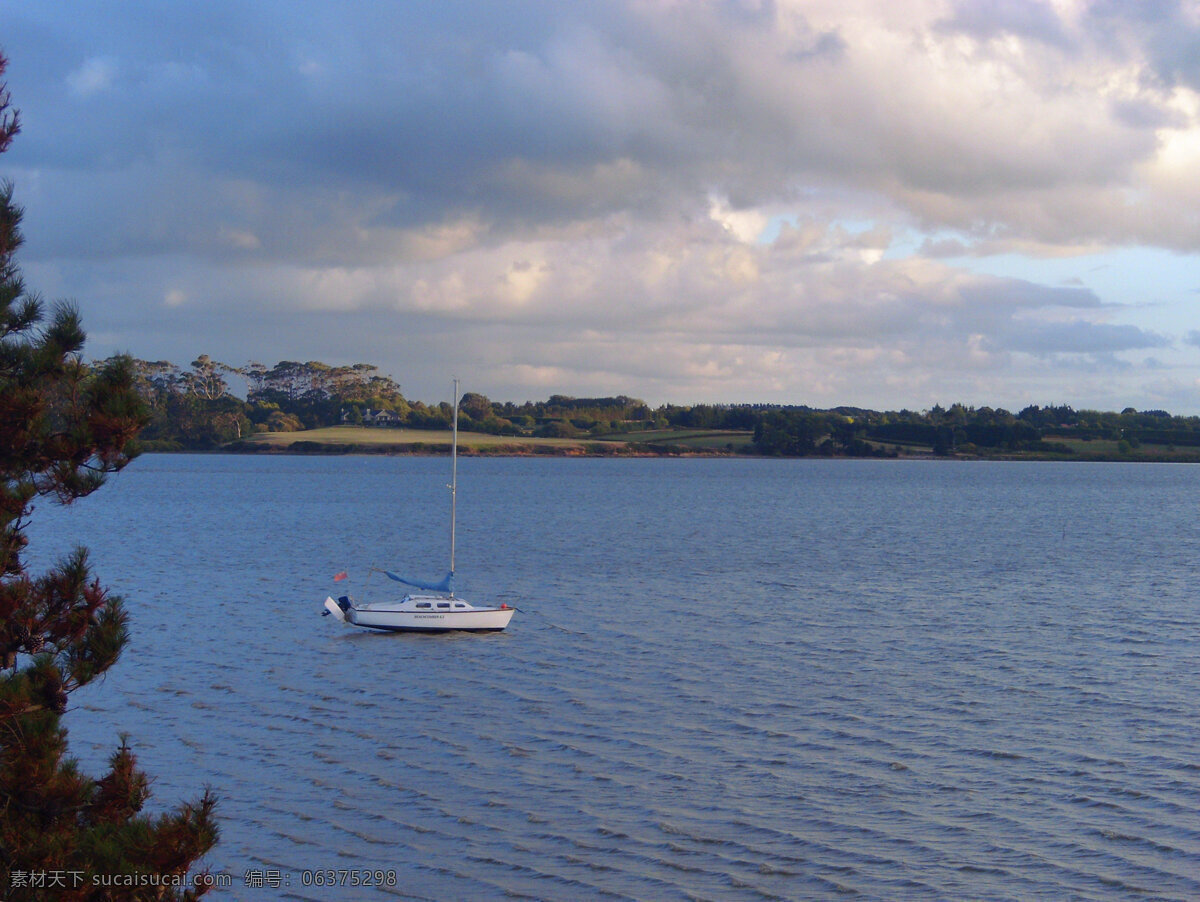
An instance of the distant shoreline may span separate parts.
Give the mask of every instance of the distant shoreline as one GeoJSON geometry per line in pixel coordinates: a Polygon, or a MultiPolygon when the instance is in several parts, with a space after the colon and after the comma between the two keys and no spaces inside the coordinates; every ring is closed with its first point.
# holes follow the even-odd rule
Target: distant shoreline
{"type": "MultiPolygon", "coordinates": [[[[515,442],[480,446],[458,446],[459,457],[514,457],[611,458],[690,457],[727,458],[766,457],[759,454],[679,448],[674,449],[641,447],[633,444],[622,446],[615,443],[593,443],[558,447],[515,442]]],[[[350,444],[325,443],[301,440],[290,444],[273,446],[260,443],[241,442],[214,449],[213,453],[248,455],[399,456],[422,457],[442,457],[451,455],[451,444],[408,443],[350,444]]]]}
{"type": "MultiPolygon", "coordinates": [[[[930,448],[901,448],[898,453],[866,455],[774,455],[758,452],[750,442],[711,448],[687,443],[688,435],[681,435],[683,442],[623,442],[616,440],[539,440],[490,436],[478,433],[460,433],[459,455],[465,457],[521,458],[526,457],[623,459],[672,458],[744,459],[952,461],[1160,463],[1200,463],[1200,448],[1184,451],[1142,447],[1127,454],[1113,454],[1101,449],[1083,453],[1052,453],[1035,451],[934,454],[930,448]]],[[[163,443],[148,442],[143,453],[167,454],[179,453],[230,454],[236,455],[445,457],[451,453],[450,441],[388,441],[382,436],[371,442],[316,441],[299,433],[268,433],[269,438],[254,437],[213,448],[160,447],[163,443]]]]}

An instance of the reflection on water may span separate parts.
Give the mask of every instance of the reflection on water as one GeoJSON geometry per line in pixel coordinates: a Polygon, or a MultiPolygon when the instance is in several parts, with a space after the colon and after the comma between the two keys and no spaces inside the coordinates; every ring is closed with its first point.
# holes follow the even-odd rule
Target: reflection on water
{"type": "Polygon", "coordinates": [[[131,603],[133,642],[105,683],[79,694],[67,721],[74,751],[94,773],[127,730],[163,804],[195,796],[209,783],[220,794],[224,838],[209,863],[236,878],[227,898],[611,898],[816,899],[843,892],[873,898],[1200,898],[1200,611],[1190,586],[1199,544],[1194,511],[1200,468],[1160,466],[715,460],[461,460],[459,586],[470,600],[516,604],[522,609],[505,634],[418,636],[359,633],[318,615],[333,573],[349,568],[355,596],[394,591],[365,570],[371,564],[439,573],[447,555],[445,461],[434,459],[147,456],[72,511],[38,509],[31,552],[89,544],[99,574],[131,603]],[[302,872],[320,868],[397,871],[396,887],[304,887],[302,872]],[[247,869],[277,870],[290,884],[274,891],[242,887],[247,869]]]}

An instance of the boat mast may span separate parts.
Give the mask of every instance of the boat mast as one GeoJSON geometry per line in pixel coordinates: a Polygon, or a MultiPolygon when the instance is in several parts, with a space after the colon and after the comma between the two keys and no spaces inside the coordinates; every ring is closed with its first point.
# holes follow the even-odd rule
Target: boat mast
{"type": "Polygon", "coordinates": [[[451,494],[450,543],[450,572],[452,576],[455,570],[456,510],[457,460],[458,415],[459,393],[459,381],[456,377],[453,382],[454,390],[452,432],[452,481],[450,486],[451,494]]]}

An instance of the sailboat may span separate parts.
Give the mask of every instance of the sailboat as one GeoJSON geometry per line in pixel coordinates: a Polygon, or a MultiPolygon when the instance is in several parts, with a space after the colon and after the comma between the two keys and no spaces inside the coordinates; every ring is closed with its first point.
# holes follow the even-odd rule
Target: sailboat
{"type": "Polygon", "coordinates": [[[388,631],[442,632],[454,630],[475,631],[498,631],[506,628],[516,609],[503,603],[498,607],[477,607],[456,596],[453,590],[455,571],[458,417],[459,383],[456,378],[454,385],[451,498],[450,525],[450,570],[443,579],[435,582],[418,580],[386,570],[381,571],[392,580],[411,586],[428,594],[407,593],[398,600],[356,604],[348,595],[338,598],[326,597],[324,614],[333,616],[344,623],[369,629],[388,631]]]}

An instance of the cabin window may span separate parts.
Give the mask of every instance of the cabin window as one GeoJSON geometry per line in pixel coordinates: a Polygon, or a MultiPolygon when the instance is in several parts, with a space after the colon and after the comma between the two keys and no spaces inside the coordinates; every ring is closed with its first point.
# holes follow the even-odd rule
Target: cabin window
{"type": "Polygon", "coordinates": [[[431,604],[427,602],[422,603],[417,603],[416,608],[430,608],[431,604]]]}
{"type": "Polygon", "coordinates": [[[454,604],[455,608],[464,608],[467,606],[463,603],[458,603],[454,604]]]}
{"type": "Polygon", "coordinates": [[[444,608],[449,608],[450,604],[448,602],[444,602],[442,603],[438,603],[438,607],[439,609],[444,608]]]}

